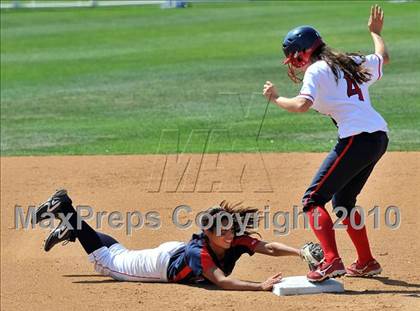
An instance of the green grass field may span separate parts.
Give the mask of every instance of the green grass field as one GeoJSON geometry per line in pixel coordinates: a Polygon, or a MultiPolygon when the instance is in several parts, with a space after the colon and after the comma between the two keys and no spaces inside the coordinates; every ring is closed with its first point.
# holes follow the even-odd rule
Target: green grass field
{"type": "MultiPolygon", "coordinates": [[[[128,154],[185,151],[189,152],[244,151],[326,151],[335,143],[336,131],[330,119],[312,112],[295,116],[270,105],[258,139],[258,133],[267,103],[260,93],[265,80],[274,80],[283,95],[294,96],[300,87],[288,80],[285,67],[281,65],[281,41],[287,30],[300,24],[310,24],[319,29],[327,43],[341,50],[371,53],[372,45],[366,24],[371,2],[258,2],[219,4],[195,4],[189,9],[163,10],[156,6],[43,10],[1,10],[1,155],[81,154],[128,154]]],[[[371,88],[371,97],[374,105],[390,124],[391,150],[420,150],[420,7],[419,3],[385,3],[383,5],[386,15],[384,36],[388,43],[392,59],[382,80],[371,88]]]]}

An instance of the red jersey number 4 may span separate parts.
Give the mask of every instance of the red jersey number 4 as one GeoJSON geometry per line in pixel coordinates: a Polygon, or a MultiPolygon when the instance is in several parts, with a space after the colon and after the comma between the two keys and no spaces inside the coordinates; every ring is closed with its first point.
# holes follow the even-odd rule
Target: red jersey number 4
{"type": "Polygon", "coordinates": [[[358,99],[361,101],[364,101],[364,98],[361,90],[357,83],[354,80],[347,76],[344,77],[347,83],[347,93],[348,97],[355,96],[353,95],[358,95],[358,99]]]}

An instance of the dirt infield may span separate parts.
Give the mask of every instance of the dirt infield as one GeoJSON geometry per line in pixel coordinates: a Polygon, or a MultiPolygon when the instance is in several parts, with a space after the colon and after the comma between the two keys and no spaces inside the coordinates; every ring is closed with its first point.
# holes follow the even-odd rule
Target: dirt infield
{"type": "MultiPolygon", "coordinates": [[[[268,292],[232,292],[203,287],[169,284],[122,283],[96,275],[81,246],[77,243],[57,246],[47,254],[43,250],[43,240],[48,234],[48,229],[14,230],[16,204],[25,208],[43,201],[59,186],[67,188],[75,204],[89,205],[96,211],[146,212],[154,210],[160,213],[161,229],[155,230],[144,227],[127,236],[125,229],[115,230],[104,224],[103,229],[129,248],[149,248],[170,240],[188,240],[197,227],[180,231],[170,220],[175,206],[186,204],[193,208],[193,213],[181,217],[182,222],[194,218],[193,214],[225,199],[232,201],[243,200],[246,204],[260,207],[269,206],[271,218],[276,211],[292,211],[293,205],[299,205],[301,196],[325,154],[236,154],[224,155],[217,159],[215,155],[181,156],[176,167],[174,156],[96,156],[70,157],[13,157],[1,158],[1,310],[116,310],[262,310],[345,310],[420,310],[420,271],[418,263],[420,217],[417,212],[420,208],[418,198],[420,179],[420,152],[386,154],[377,167],[359,198],[358,204],[367,209],[380,206],[379,229],[373,229],[373,214],[368,219],[368,229],[374,254],[384,267],[383,276],[372,279],[342,279],[346,289],[345,294],[330,294],[284,297],[278,297],[268,292]],[[397,206],[401,213],[401,226],[394,230],[385,225],[385,208],[391,205],[397,206]]],[[[256,254],[252,257],[242,256],[233,275],[246,280],[261,281],[280,270],[284,276],[305,274],[307,267],[297,258],[272,258],[256,254]]],[[[291,229],[288,235],[276,236],[270,219],[271,229],[259,230],[264,239],[280,241],[296,246],[315,238],[309,229],[291,229]]],[[[355,252],[345,231],[338,231],[337,238],[340,251],[346,264],[350,264],[355,257],[355,252]]]]}

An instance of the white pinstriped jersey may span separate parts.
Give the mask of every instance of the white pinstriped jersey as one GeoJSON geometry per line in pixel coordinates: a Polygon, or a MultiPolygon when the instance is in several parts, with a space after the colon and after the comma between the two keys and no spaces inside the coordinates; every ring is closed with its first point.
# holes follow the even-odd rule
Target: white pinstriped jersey
{"type": "Polygon", "coordinates": [[[388,132],[387,124],[380,114],[372,107],[368,90],[369,86],[378,80],[382,77],[382,68],[383,60],[381,56],[376,54],[367,55],[363,65],[368,69],[372,76],[370,82],[359,84],[343,76],[343,72],[339,70],[339,78],[337,84],[333,72],[325,61],[318,61],[309,66],[305,73],[301,90],[298,97],[303,97],[313,102],[312,108],[321,113],[331,117],[337,122],[339,138],[343,138],[355,135],[364,132],[371,133],[377,131],[383,131],[388,132]]]}

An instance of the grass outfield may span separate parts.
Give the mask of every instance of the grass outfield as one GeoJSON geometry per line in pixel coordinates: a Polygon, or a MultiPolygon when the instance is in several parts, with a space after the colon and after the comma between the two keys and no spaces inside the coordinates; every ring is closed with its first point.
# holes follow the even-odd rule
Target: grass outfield
{"type": "MultiPolygon", "coordinates": [[[[80,154],[124,154],[186,151],[190,152],[243,151],[326,151],[335,143],[336,129],[328,118],[312,112],[295,116],[271,105],[257,139],[267,102],[260,94],[264,81],[269,79],[275,82],[283,95],[294,96],[299,88],[287,79],[285,67],[281,66],[280,42],[288,29],[303,23],[316,26],[327,42],[338,49],[368,53],[373,49],[366,25],[371,2],[260,2],[221,4],[195,4],[189,9],[162,10],[156,6],[44,10],[1,10],[1,155],[80,154]]],[[[388,3],[383,3],[386,16],[384,36],[388,43],[392,59],[382,80],[371,88],[371,97],[375,107],[388,121],[391,131],[390,150],[420,150],[420,106],[419,3],[388,3]]]]}

